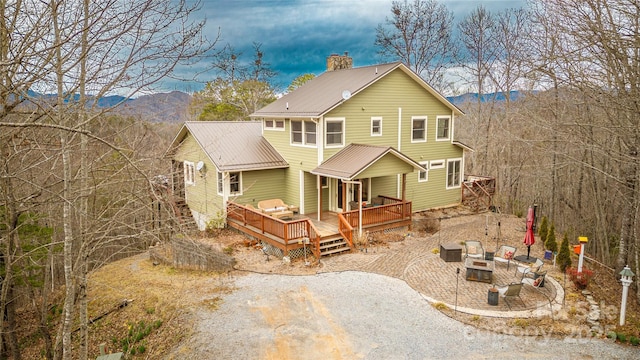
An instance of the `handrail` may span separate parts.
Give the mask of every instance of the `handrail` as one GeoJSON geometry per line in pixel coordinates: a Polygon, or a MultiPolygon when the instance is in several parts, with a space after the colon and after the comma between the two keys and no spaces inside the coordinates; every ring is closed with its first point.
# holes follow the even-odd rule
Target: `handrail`
{"type": "Polygon", "coordinates": [[[314,255],[317,259],[319,259],[321,255],[320,250],[320,233],[311,220],[307,219],[306,220],[309,231],[308,229],[308,237],[312,246],[312,251],[314,255]]]}
{"type": "Polygon", "coordinates": [[[339,233],[343,236],[350,248],[353,250],[355,249],[353,241],[353,226],[351,226],[343,214],[339,213],[337,216],[338,220],[338,229],[339,233]]]}

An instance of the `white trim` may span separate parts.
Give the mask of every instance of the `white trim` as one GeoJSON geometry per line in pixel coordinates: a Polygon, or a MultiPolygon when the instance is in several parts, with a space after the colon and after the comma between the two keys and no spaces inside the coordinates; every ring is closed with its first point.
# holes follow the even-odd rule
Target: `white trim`
{"type": "Polygon", "coordinates": [[[185,185],[188,185],[195,186],[195,166],[193,162],[187,161],[183,161],[184,179],[185,185]]]}
{"type": "Polygon", "coordinates": [[[441,169],[445,168],[445,161],[444,159],[440,159],[438,160],[434,160],[430,161],[429,166],[429,168],[430,170],[441,169]]]}
{"type": "Polygon", "coordinates": [[[412,116],[411,119],[411,131],[410,133],[411,143],[420,143],[427,142],[428,133],[427,130],[428,118],[425,114],[424,116],[412,116]],[[414,139],[414,121],[417,120],[423,120],[424,124],[424,138],[420,139],[414,139]]]}
{"type": "Polygon", "coordinates": [[[371,121],[370,126],[371,124],[370,132],[371,130],[371,136],[382,136],[382,124],[383,118],[380,116],[373,116],[375,117],[371,117],[371,121]],[[379,121],[379,125],[378,126],[379,132],[375,133],[373,130],[374,128],[374,124],[373,126],[374,121],[379,121]]]}
{"type": "Polygon", "coordinates": [[[463,177],[463,159],[461,158],[452,158],[454,159],[449,159],[447,160],[446,171],[446,181],[445,183],[446,189],[451,189],[460,188],[461,186],[462,181],[463,177]],[[460,164],[458,183],[458,184],[453,186],[449,186],[449,167],[452,162],[459,162],[460,164]]]}
{"type": "Polygon", "coordinates": [[[304,213],[304,187],[305,183],[304,180],[305,173],[303,170],[299,170],[299,201],[298,205],[299,209],[299,213],[304,213]]]}
{"type": "Polygon", "coordinates": [[[422,182],[427,182],[429,178],[429,162],[427,161],[423,161],[418,163],[422,165],[426,168],[423,170],[418,171],[418,176],[417,178],[419,183],[422,182]],[[425,178],[423,179],[421,179],[421,174],[423,173],[425,174],[425,178]]]}
{"type": "Polygon", "coordinates": [[[263,128],[264,130],[275,131],[284,131],[286,130],[286,126],[285,121],[284,119],[263,119],[263,128]],[[271,121],[273,122],[273,126],[269,127],[268,125],[267,127],[267,121],[271,121]],[[278,127],[275,125],[280,122],[282,123],[282,127],[278,127]]]}
{"type": "Polygon", "coordinates": [[[239,196],[243,195],[243,183],[242,179],[243,177],[241,171],[225,172],[216,171],[216,193],[221,196],[225,197],[225,201],[230,196],[239,196]],[[238,173],[238,192],[230,192],[230,173],[238,173]],[[220,176],[222,176],[222,192],[220,192],[220,180],[221,180],[220,176]]]}
{"type": "Polygon", "coordinates": [[[336,118],[325,118],[324,127],[324,143],[326,148],[339,148],[344,147],[345,143],[346,134],[346,122],[344,117],[338,117],[336,118]],[[336,123],[341,122],[341,129],[342,127],[340,144],[328,144],[326,137],[327,137],[327,125],[330,123],[336,123]]]}
{"type": "Polygon", "coordinates": [[[451,138],[452,124],[452,120],[451,116],[450,116],[441,115],[436,117],[436,129],[435,140],[438,141],[449,141],[451,138]],[[439,137],[439,120],[441,120],[442,119],[448,119],[448,126],[447,137],[439,137]]]}
{"type": "Polygon", "coordinates": [[[402,151],[402,130],[401,132],[402,126],[402,109],[400,106],[398,109],[398,133],[397,131],[398,136],[397,143],[397,147],[398,151],[402,151]]]}

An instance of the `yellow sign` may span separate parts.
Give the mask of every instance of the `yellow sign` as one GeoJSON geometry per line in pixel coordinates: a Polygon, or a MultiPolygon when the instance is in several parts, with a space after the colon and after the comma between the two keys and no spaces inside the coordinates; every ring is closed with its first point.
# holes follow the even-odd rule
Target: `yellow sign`
{"type": "Polygon", "coordinates": [[[588,242],[588,238],[583,236],[581,236],[578,238],[580,243],[586,243],[588,242]]]}

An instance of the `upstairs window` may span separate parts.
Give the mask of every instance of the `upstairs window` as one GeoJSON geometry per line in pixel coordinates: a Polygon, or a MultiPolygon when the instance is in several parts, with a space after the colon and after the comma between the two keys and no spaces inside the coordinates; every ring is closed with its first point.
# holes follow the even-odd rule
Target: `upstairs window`
{"type": "Polygon", "coordinates": [[[315,146],[317,142],[316,135],[316,124],[312,121],[291,121],[291,143],[299,145],[306,145],[315,146]]]}
{"type": "Polygon", "coordinates": [[[444,160],[434,160],[430,162],[430,164],[429,168],[433,170],[434,169],[442,169],[446,166],[443,164],[445,164],[444,160]]]}
{"type": "Polygon", "coordinates": [[[412,133],[412,142],[426,142],[426,127],[427,117],[412,117],[412,125],[411,129],[412,133]]]}
{"type": "Polygon", "coordinates": [[[440,141],[445,140],[449,140],[450,138],[450,117],[438,117],[436,121],[437,123],[437,129],[436,140],[440,141]]]}
{"type": "Polygon", "coordinates": [[[344,119],[326,119],[326,145],[329,147],[338,147],[344,145],[344,119]]]}
{"type": "Polygon", "coordinates": [[[284,120],[280,120],[268,119],[264,121],[264,128],[267,130],[276,130],[283,131],[284,129],[284,120]]]}
{"type": "Polygon", "coordinates": [[[382,117],[372,117],[371,120],[371,136],[381,136],[382,134],[382,117]]]}

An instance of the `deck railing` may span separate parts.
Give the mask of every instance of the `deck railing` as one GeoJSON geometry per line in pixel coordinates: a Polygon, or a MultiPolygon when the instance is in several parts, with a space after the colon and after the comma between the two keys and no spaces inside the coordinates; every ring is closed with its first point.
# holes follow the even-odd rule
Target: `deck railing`
{"type": "Polygon", "coordinates": [[[240,223],[245,227],[249,226],[254,229],[258,236],[272,245],[282,249],[285,255],[291,250],[301,247],[303,242],[304,238],[308,237],[313,252],[316,257],[320,257],[320,235],[318,231],[310,220],[304,219],[285,221],[275,218],[258,210],[254,209],[231,202],[228,202],[227,209],[227,218],[232,219],[240,223]]]}
{"type": "MultiPolygon", "coordinates": [[[[411,221],[412,211],[412,202],[385,196],[381,196],[384,200],[383,205],[362,208],[362,227],[385,224],[390,222],[405,221],[411,221]]],[[[349,225],[353,228],[358,228],[359,218],[358,209],[354,209],[343,213],[344,216],[349,225]]]]}

